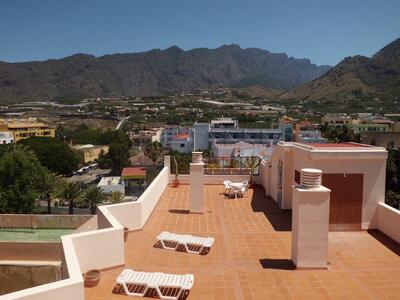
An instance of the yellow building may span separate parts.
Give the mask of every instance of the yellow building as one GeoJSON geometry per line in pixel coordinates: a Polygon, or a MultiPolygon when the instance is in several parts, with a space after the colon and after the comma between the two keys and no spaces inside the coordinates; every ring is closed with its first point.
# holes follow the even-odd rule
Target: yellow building
{"type": "Polygon", "coordinates": [[[84,145],[76,145],[72,146],[73,149],[77,151],[81,154],[83,163],[87,163],[92,162],[98,159],[101,153],[105,154],[109,152],[109,147],[106,145],[97,145],[88,144],[84,145]]]}
{"type": "Polygon", "coordinates": [[[0,123],[0,131],[9,131],[13,133],[15,143],[20,140],[28,138],[33,136],[46,137],[55,137],[55,128],[50,128],[47,124],[36,122],[13,121],[9,122],[0,123]]]}

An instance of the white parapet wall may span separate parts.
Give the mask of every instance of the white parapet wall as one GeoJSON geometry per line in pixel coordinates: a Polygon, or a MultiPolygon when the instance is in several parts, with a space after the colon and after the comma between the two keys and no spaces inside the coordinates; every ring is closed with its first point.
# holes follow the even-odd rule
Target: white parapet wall
{"type": "Polygon", "coordinates": [[[25,299],[40,300],[55,299],[68,300],[72,299],[81,300],[85,299],[84,292],[84,284],[82,274],[91,269],[103,269],[111,267],[123,265],[125,261],[124,253],[123,226],[133,230],[142,229],[158,202],[168,184],[169,171],[169,167],[165,167],[139,198],[137,201],[110,205],[106,205],[98,207],[98,229],[90,231],[62,236],[63,254],[63,264],[67,267],[63,269],[63,280],[39,286],[0,296],[0,300],[11,299],[25,299]]]}
{"type": "Polygon", "coordinates": [[[400,211],[384,203],[379,203],[377,207],[377,213],[376,228],[400,244],[400,211]]]}
{"type": "Polygon", "coordinates": [[[138,230],[143,228],[167,186],[169,178],[169,171],[168,167],[164,167],[158,175],[143,193],[136,201],[98,207],[100,210],[107,209],[110,214],[112,214],[119,223],[130,230],[138,230]]]}

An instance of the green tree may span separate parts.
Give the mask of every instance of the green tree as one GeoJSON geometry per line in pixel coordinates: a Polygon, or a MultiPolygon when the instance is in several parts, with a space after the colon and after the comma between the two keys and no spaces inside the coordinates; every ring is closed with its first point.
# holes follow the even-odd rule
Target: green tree
{"type": "Polygon", "coordinates": [[[388,191],[386,194],[385,200],[386,204],[387,204],[397,209],[400,209],[400,193],[397,193],[393,191],[388,191]]]}
{"type": "Polygon", "coordinates": [[[0,208],[3,213],[30,213],[34,210],[36,198],[44,191],[43,183],[48,173],[47,169],[42,166],[34,153],[25,147],[17,145],[14,145],[5,151],[0,159],[0,208]]]}
{"type": "Polygon", "coordinates": [[[82,125],[76,129],[72,134],[72,137],[74,144],[92,144],[96,145],[101,144],[100,142],[100,138],[102,133],[100,130],[88,128],[86,125],[82,125]]]}
{"type": "Polygon", "coordinates": [[[337,128],[326,124],[321,127],[321,130],[327,139],[336,143],[347,142],[355,142],[359,143],[360,141],[360,134],[356,134],[352,129],[345,125],[340,128],[337,128]]]}
{"type": "Polygon", "coordinates": [[[399,171],[400,163],[400,152],[399,150],[391,149],[393,150],[388,150],[388,156],[386,168],[386,190],[389,191],[389,190],[396,191],[400,191],[399,182],[399,171]]]}
{"type": "Polygon", "coordinates": [[[108,154],[105,154],[103,150],[101,150],[99,157],[97,161],[98,162],[98,166],[103,169],[107,169],[112,168],[112,161],[108,154]]]}
{"type": "Polygon", "coordinates": [[[155,166],[155,164],[162,156],[162,146],[160,142],[155,141],[147,144],[145,150],[145,155],[151,159],[153,163],[153,166],[155,166]]]}
{"type": "Polygon", "coordinates": [[[123,144],[115,143],[113,143],[109,145],[109,149],[108,156],[111,160],[111,169],[112,167],[111,173],[114,174],[120,174],[123,167],[127,166],[129,163],[129,148],[123,144]]]}
{"type": "Polygon", "coordinates": [[[101,134],[99,138],[100,145],[101,144],[107,144],[115,143],[122,144],[129,148],[130,148],[131,144],[131,141],[126,133],[120,130],[115,130],[113,131],[106,131],[101,134]]]}
{"type": "Polygon", "coordinates": [[[28,147],[35,153],[42,165],[46,167],[51,171],[57,174],[61,174],[66,175],[70,174],[77,169],[78,165],[78,158],[71,148],[66,144],[57,140],[57,139],[49,137],[30,137],[30,138],[22,140],[18,143],[24,145],[28,147]]]}
{"type": "Polygon", "coordinates": [[[81,202],[87,205],[89,205],[91,213],[91,214],[95,214],[98,205],[103,203],[107,198],[107,197],[103,192],[101,188],[96,186],[89,186],[84,192],[81,202]]]}
{"type": "Polygon", "coordinates": [[[59,197],[66,201],[68,201],[69,205],[69,214],[74,214],[74,209],[73,211],[74,206],[74,202],[79,200],[81,197],[81,188],[79,182],[66,182],[61,190],[60,189],[59,197]]]}

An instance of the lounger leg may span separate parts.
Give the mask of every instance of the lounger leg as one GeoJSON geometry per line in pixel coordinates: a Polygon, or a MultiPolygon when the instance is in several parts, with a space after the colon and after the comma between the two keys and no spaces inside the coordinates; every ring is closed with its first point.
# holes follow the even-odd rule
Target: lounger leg
{"type": "Polygon", "coordinates": [[[164,249],[176,250],[179,245],[177,242],[175,247],[169,247],[165,245],[164,240],[160,240],[161,243],[164,249]]]}
{"type": "Polygon", "coordinates": [[[182,287],[179,291],[177,295],[178,296],[167,296],[163,295],[158,285],[154,286],[154,287],[156,290],[161,300],[162,299],[171,300],[175,300],[179,299],[180,296],[182,292],[182,287]]]}
{"type": "Polygon", "coordinates": [[[201,246],[199,250],[200,251],[195,251],[189,250],[187,243],[184,244],[184,245],[187,252],[193,253],[200,254],[204,248],[204,246],[201,246]]]}
{"type": "Polygon", "coordinates": [[[139,296],[143,297],[146,293],[149,288],[149,287],[147,284],[146,286],[143,292],[144,293],[134,293],[130,292],[126,284],[126,283],[125,281],[122,285],[126,294],[129,296],[139,296]]]}

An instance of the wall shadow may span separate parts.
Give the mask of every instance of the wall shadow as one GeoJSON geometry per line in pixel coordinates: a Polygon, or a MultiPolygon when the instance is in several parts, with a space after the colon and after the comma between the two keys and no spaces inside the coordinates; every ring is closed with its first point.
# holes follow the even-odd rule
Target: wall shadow
{"type": "Polygon", "coordinates": [[[179,214],[189,214],[190,212],[190,210],[184,209],[170,209],[169,211],[170,213],[179,214]]]}
{"type": "Polygon", "coordinates": [[[384,245],[393,252],[399,256],[400,256],[400,244],[386,235],[380,231],[376,229],[371,229],[373,230],[367,230],[367,231],[371,236],[384,245]]]}
{"type": "Polygon", "coordinates": [[[265,190],[261,187],[255,186],[253,190],[253,196],[251,202],[251,207],[254,212],[262,212],[271,224],[276,231],[291,231],[291,219],[292,217],[291,210],[283,210],[278,207],[274,200],[270,197],[265,196],[265,190]]]}
{"type": "Polygon", "coordinates": [[[260,259],[260,263],[263,268],[265,269],[269,269],[288,270],[295,270],[295,266],[291,260],[287,259],[260,259]]]}

